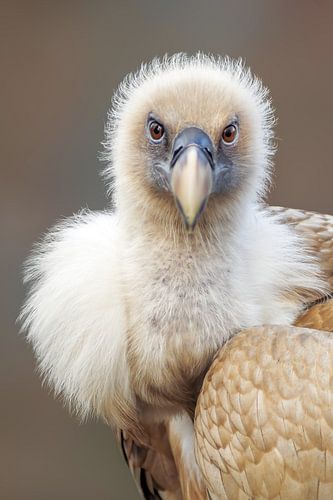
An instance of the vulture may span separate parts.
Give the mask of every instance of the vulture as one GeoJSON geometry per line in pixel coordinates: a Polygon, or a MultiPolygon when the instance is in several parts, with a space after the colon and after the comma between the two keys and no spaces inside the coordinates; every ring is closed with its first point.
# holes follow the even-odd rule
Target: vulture
{"type": "Polygon", "coordinates": [[[268,90],[240,61],[200,54],[190,56],[182,54],[155,60],[125,78],[115,95],[106,130],[105,147],[105,179],[113,203],[102,212],[83,211],[57,225],[40,241],[28,262],[25,276],[31,287],[21,315],[22,327],[34,349],[42,376],[78,417],[100,416],[111,427],[144,499],[291,499],[333,498],[333,339],[330,333],[333,329],[333,216],[269,206],[264,202],[272,172],[274,114],[268,90]]]}

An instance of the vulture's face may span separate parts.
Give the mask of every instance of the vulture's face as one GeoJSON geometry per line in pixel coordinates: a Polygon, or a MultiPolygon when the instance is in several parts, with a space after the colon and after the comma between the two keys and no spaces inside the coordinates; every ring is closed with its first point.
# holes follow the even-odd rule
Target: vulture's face
{"type": "Polygon", "coordinates": [[[131,204],[144,206],[148,210],[160,212],[174,210],[174,216],[182,220],[187,229],[193,230],[202,214],[211,206],[214,211],[214,203],[221,205],[247,197],[254,197],[261,192],[268,174],[267,169],[271,133],[269,127],[270,107],[260,84],[245,73],[207,61],[200,62],[196,59],[179,66],[170,64],[157,70],[149,69],[132,79],[125,90],[122,103],[117,111],[113,136],[113,167],[119,202],[126,196],[131,204]]]}

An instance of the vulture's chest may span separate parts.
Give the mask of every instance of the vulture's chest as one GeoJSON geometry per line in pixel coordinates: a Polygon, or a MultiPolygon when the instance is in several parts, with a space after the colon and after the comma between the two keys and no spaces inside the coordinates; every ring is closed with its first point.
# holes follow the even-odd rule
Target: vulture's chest
{"type": "Polygon", "coordinates": [[[127,267],[128,272],[124,277],[124,286],[127,317],[127,353],[133,384],[137,393],[146,402],[162,405],[178,400],[180,404],[184,404],[186,398],[196,393],[195,388],[218,350],[231,335],[240,328],[263,323],[267,316],[268,306],[274,299],[274,289],[257,287],[257,273],[251,272],[251,279],[247,279],[249,275],[244,272],[246,257],[236,260],[236,254],[230,252],[230,261],[226,256],[226,252],[220,251],[198,254],[188,252],[176,253],[160,252],[156,250],[155,254],[140,252],[140,259],[136,259],[134,254],[129,255],[127,267]]]}
{"type": "Polygon", "coordinates": [[[127,287],[127,296],[129,327],[137,332],[144,331],[152,338],[161,336],[170,338],[174,336],[201,336],[210,337],[218,331],[220,336],[227,330],[236,326],[235,318],[238,307],[238,300],[234,292],[231,277],[232,272],[217,254],[206,259],[203,255],[200,259],[187,255],[160,256],[153,261],[146,260],[137,265],[136,272],[131,275],[136,277],[127,287]]]}
{"type": "Polygon", "coordinates": [[[128,360],[132,375],[133,384],[137,392],[144,401],[164,405],[169,401],[187,404],[186,399],[195,394],[197,385],[215,353],[236,326],[235,301],[230,300],[232,294],[228,278],[228,272],[219,261],[211,258],[199,266],[197,261],[191,255],[166,258],[154,262],[148,261],[137,266],[134,280],[126,284],[128,360]]]}

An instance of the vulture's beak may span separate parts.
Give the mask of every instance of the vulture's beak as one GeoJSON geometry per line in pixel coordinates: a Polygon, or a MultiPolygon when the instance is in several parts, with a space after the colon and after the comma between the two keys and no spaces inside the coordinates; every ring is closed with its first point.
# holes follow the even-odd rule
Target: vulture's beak
{"type": "Polygon", "coordinates": [[[213,155],[213,145],[211,140],[207,134],[201,129],[194,127],[190,127],[183,130],[176,136],[173,147],[173,155],[171,165],[171,186],[175,199],[177,205],[188,230],[192,231],[205,208],[208,198],[212,191],[214,166],[213,155]]]}

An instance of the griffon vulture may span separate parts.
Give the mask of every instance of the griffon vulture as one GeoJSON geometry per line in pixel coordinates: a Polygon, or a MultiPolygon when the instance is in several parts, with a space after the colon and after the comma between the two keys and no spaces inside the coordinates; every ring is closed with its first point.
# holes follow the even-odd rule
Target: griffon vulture
{"type": "Polygon", "coordinates": [[[25,276],[32,286],[22,314],[25,330],[34,348],[42,375],[80,417],[98,415],[114,428],[129,465],[145,498],[187,499],[214,498],[305,498],[316,490],[333,496],[332,369],[333,346],[329,334],[292,326],[300,316],[305,326],[326,329],[329,316],[332,328],[332,304],[321,304],[332,286],[332,218],[265,206],[263,200],[271,179],[274,117],[267,89],[238,61],[201,55],[190,57],[180,55],[153,61],[125,79],[115,95],[106,132],[106,180],[113,197],[113,208],[99,213],[84,211],[52,229],[30,259],[25,276]],[[315,312],[306,312],[312,304],[315,312]]]}

